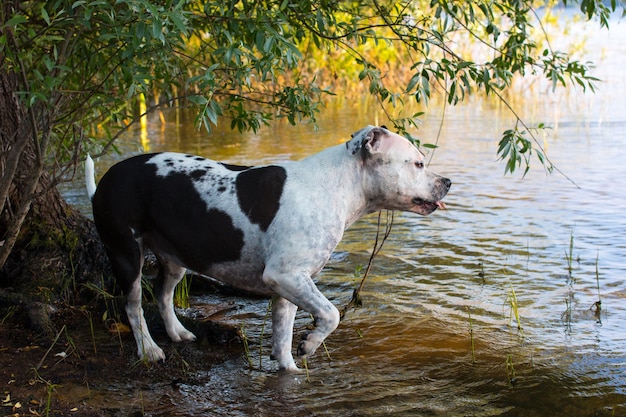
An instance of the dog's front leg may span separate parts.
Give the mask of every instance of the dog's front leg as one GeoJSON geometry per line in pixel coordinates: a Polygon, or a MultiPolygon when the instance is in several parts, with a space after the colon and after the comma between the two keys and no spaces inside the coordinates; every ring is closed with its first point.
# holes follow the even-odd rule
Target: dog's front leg
{"type": "Polygon", "coordinates": [[[276,295],[272,300],[273,347],[271,358],[278,361],[279,365],[279,369],[291,372],[296,372],[300,370],[295,363],[291,352],[292,348],[293,334],[293,329],[296,312],[298,307],[284,298],[276,295]]]}
{"type": "MultiPolygon", "coordinates": [[[[266,267],[263,278],[266,285],[282,298],[313,315],[315,322],[315,329],[302,337],[297,349],[297,355],[302,358],[306,358],[315,352],[329,334],[337,328],[340,320],[339,310],[318,290],[310,276],[302,274],[297,275],[289,274],[281,274],[270,268],[266,267]]],[[[290,327],[294,326],[292,321],[290,327]]],[[[283,306],[281,310],[287,308],[283,306]]]]}

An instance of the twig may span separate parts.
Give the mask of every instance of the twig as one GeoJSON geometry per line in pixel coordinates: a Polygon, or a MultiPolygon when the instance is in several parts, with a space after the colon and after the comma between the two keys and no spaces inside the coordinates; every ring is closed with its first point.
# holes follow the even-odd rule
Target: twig
{"type": "Polygon", "coordinates": [[[378,212],[377,232],[373,248],[369,259],[368,264],[358,288],[354,290],[351,300],[348,302],[340,312],[340,316],[342,320],[349,308],[361,305],[360,293],[371,269],[374,259],[381,249],[391,232],[393,223],[394,213],[392,210],[386,210],[386,225],[382,240],[379,245],[381,226],[382,210],[378,212]]]}
{"type": "Polygon", "coordinates": [[[43,363],[52,349],[55,345],[59,338],[61,334],[65,329],[65,325],[62,325],[64,326],[60,329],[51,345],[42,358],[36,367],[35,370],[39,370],[43,364],[43,363]]]}

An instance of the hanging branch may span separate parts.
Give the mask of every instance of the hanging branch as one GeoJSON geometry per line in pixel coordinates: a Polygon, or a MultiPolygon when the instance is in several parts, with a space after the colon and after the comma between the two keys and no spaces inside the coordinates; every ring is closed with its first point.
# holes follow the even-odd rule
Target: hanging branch
{"type": "Polygon", "coordinates": [[[361,306],[362,302],[360,294],[362,289],[371,269],[374,259],[380,251],[391,232],[393,224],[394,213],[393,210],[385,210],[386,214],[386,219],[385,230],[379,245],[381,230],[382,209],[378,214],[377,231],[373,248],[365,271],[358,287],[354,291],[351,299],[340,311],[340,317],[343,319],[348,309],[361,306]]]}

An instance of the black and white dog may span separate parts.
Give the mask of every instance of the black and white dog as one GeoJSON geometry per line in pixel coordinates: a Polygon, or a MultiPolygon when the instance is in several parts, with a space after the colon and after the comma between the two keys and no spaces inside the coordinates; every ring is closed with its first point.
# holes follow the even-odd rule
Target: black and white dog
{"type": "Polygon", "coordinates": [[[272,296],[273,347],[272,357],[278,361],[280,369],[298,371],[292,355],[293,324],[297,309],[301,308],[315,316],[316,329],[302,338],[297,348],[297,356],[310,356],[339,324],[338,309],[320,293],[312,279],[324,266],[348,226],[364,215],[383,209],[401,210],[426,215],[444,206],[441,200],[448,192],[452,181],[428,171],[424,165],[424,157],[408,140],[381,127],[369,126],[354,133],[351,140],[342,145],[335,146],[300,161],[257,167],[234,166],[191,155],[172,153],[161,153],[136,156],[116,164],[104,175],[96,190],[93,162],[89,157],[86,163],[86,186],[92,202],[95,224],[109,256],[117,281],[127,296],[126,310],[138,348],[139,357],[150,361],[165,360],[164,352],[152,339],[144,318],[141,302],[141,272],[146,248],[154,252],[160,265],[161,292],[157,295],[158,306],[168,334],[173,341],[188,341],[196,339],[177,319],[173,306],[173,291],[187,269],[215,278],[237,288],[272,296]]]}

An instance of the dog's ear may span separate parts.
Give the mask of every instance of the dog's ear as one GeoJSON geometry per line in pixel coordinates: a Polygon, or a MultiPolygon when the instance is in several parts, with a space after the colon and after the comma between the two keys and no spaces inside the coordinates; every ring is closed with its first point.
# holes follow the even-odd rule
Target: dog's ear
{"type": "Polygon", "coordinates": [[[351,135],[352,139],[345,144],[350,154],[355,155],[360,152],[371,154],[378,152],[380,147],[381,137],[388,131],[383,127],[368,126],[357,131],[351,135]]]}

